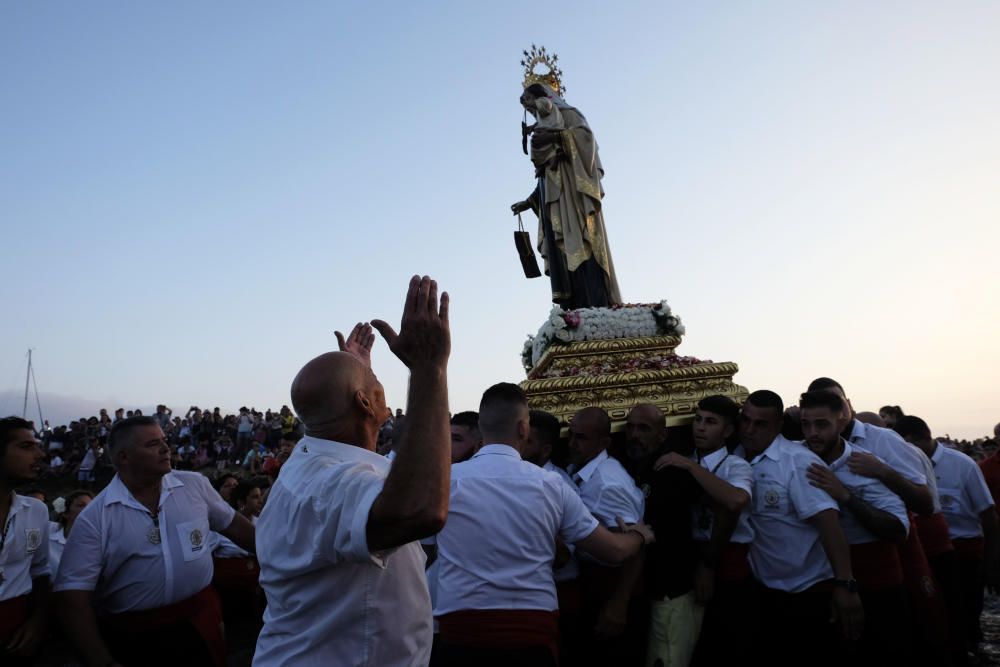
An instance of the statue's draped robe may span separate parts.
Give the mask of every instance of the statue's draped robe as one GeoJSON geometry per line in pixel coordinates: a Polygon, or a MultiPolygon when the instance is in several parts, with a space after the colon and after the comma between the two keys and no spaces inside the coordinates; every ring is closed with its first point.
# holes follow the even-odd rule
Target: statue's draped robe
{"type": "Polygon", "coordinates": [[[567,308],[606,306],[622,303],[608,244],[601,207],[603,171],[595,139],[583,115],[560,98],[552,95],[562,115],[565,129],[558,131],[560,141],[556,145],[560,157],[546,161],[552,154],[550,147],[532,148],[532,161],[543,170],[540,187],[528,199],[539,218],[538,250],[545,260],[546,272],[552,280],[553,301],[567,308]],[[540,189],[544,194],[544,211],[539,207],[540,189]],[[555,244],[555,256],[550,247],[550,240],[555,244]]]}

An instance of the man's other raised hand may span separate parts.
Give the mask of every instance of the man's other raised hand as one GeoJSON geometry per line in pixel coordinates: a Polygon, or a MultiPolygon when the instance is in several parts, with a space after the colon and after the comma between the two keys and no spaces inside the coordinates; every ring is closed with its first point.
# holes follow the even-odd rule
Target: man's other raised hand
{"type": "Polygon", "coordinates": [[[390,349],[410,370],[423,369],[442,369],[446,367],[450,351],[450,330],[448,317],[449,299],[447,292],[441,293],[439,305],[437,283],[428,276],[416,276],[411,277],[398,333],[384,320],[374,320],[370,323],[386,341],[390,349]]]}

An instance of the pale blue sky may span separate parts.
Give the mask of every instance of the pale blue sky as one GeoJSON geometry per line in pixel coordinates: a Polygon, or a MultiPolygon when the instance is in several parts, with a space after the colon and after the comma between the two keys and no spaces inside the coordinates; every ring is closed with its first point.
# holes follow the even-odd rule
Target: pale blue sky
{"type": "MultiPolygon", "coordinates": [[[[978,437],[998,421],[998,217],[1000,206],[1000,5],[991,2],[437,3],[249,3],[3,2],[0,6],[0,211],[6,248],[0,291],[10,310],[0,336],[0,391],[20,392],[25,350],[34,346],[41,391],[117,405],[281,406],[295,371],[309,358],[336,345],[332,331],[375,316],[397,321],[407,279],[414,271],[434,275],[453,297],[452,410],[475,408],[482,389],[496,381],[524,379],[518,359],[522,340],[542,323],[550,307],[546,282],[523,280],[512,244],[509,205],[532,190],[532,169],[519,147],[520,51],[535,42],[559,53],[569,102],[584,111],[599,141],[605,169],[605,218],[625,300],[669,300],[689,328],[679,352],[741,365],[737,381],[751,388],[773,388],[791,403],[815,375],[840,378],[859,410],[892,403],[925,417],[936,432],[978,437]]],[[[404,404],[406,372],[379,342],[374,361],[393,407],[404,404]]],[[[0,409],[19,412],[19,399],[0,399],[0,409]]]]}

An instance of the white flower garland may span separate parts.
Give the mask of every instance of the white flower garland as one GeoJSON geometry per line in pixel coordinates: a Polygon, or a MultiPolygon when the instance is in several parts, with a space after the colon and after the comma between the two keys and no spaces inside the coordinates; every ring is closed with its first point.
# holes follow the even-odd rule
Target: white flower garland
{"type": "Polygon", "coordinates": [[[679,317],[673,314],[665,299],[657,304],[631,304],[608,308],[588,308],[566,311],[557,305],[553,307],[547,320],[534,336],[529,335],[522,350],[522,363],[529,372],[552,344],[562,344],[580,341],[671,335],[681,336],[685,334],[685,329],[679,317]]]}

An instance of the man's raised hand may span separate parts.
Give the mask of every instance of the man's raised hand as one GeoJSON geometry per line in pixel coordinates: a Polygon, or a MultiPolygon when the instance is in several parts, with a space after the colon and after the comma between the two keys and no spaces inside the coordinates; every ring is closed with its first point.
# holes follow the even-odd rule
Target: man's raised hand
{"type": "Polygon", "coordinates": [[[371,351],[375,338],[371,325],[364,323],[356,324],[346,340],[340,331],[335,331],[335,333],[340,351],[349,353],[357,358],[368,367],[371,367],[371,351]]]}
{"type": "Polygon", "coordinates": [[[386,341],[391,351],[411,370],[419,368],[445,368],[450,352],[450,330],[448,317],[449,299],[447,292],[441,294],[439,306],[437,283],[428,276],[413,276],[410,281],[398,334],[386,321],[374,320],[370,323],[386,341]]]}

